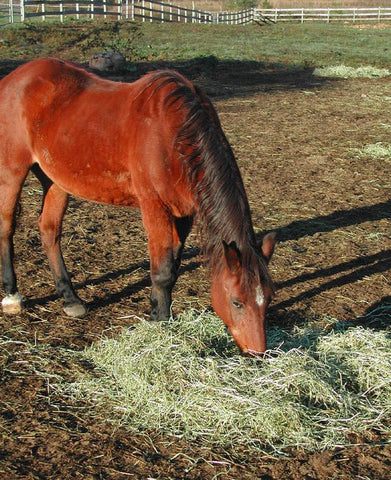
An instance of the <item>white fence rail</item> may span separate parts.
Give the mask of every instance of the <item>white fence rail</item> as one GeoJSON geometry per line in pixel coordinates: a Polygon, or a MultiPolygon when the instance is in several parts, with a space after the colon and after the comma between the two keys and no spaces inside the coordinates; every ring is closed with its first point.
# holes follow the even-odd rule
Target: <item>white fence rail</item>
{"type": "Polygon", "coordinates": [[[241,25],[251,23],[254,19],[254,8],[237,12],[209,12],[188,8],[181,7],[168,2],[164,2],[156,0],[21,0],[21,21],[37,18],[44,20],[55,18],[63,22],[66,15],[77,19],[84,18],[95,18],[99,17],[138,20],[144,22],[173,22],[196,23],[224,23],[241,25]]]}
{"type": "Polygon", "coordinates": [[[16,22],[20,22],[21,18],[21,0],[0,0],[0,26],[3,25],[16,22]]]}
{"type": "Polygon", "coordinates": [[[171,3],[157,0],[0,0],[0,25],[34,19],[46,20],[53,18],[63,21],[65,17],[94,19],[98,17],[136,20],[144,22],[174,22],[197,23],[220,23],[242,25],[254,22],[313,22],[317,21],[328,22],[366,22],[375,21],[380,22],[391,21],[391,7],[365,8],[324,8],[312,9],[308,8],[284,9],[250,9],[237,12],[210,12],[178,6],[171,3]]]}
{"type": "Polygon", "coordinates": [[[343,21],[348,22],[360,22],[375,21],[380,22],[387,21],[391,21],[391,8],[376,7],[378,8],[321,8],[313,9],[307,8],[285,9],[255,9],[255,18],[260,15],[274,22],[285,21],[293,21],[303,23],[308,21],[337,22],[343,21]]]}

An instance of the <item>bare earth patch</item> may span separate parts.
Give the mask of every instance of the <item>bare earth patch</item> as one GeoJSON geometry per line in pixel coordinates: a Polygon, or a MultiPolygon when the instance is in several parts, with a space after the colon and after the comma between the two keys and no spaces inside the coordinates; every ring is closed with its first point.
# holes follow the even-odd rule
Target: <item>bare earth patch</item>
{"type": "MultiPolygon", "coordinates": [[[[111,424],[104,415],[82,402],[71,404],[53,389],[59,378],[72,382],[78,372],[92,367],[69,356],[68,350],[81,350],[108,334],[114,336],[120,327],[131,325],[149,312],[149,285],[146,240],[138,211],[109,207],[72,199],[65,220],[63,243],[64,255],[78,293],[88,304],[90,313],[81,320],[65,317],[55,294],[51,276],[40,245],[37,224],[41,200],[40,187],[30,176],[24,189],[15,242],[20,289],[27,299],[27,310],[14,317],[1,315],[3,337],[0,345],[1,385],[0,398],[1,418],[0,477],[16,479],[125,479],[129,478],[194,479],[255,479],[388,479],[391,468],[391,446],[381,432],[371,431],[360,437],[351,433],[352,447],[316,452],[290,448],[274,458],[237,447],[213,450],[153,431],[131,436],[125,427],[111,424]]],[[[330,318],[367,327],[366,314],[383,305],[391,303],[391,200],[391,162],[356,153],[367,145],[390,142],[391,106],[391,87],[388,79],[325,80],[312,77],[310,72],[263,71],[246,64],[240,71],[235,64],[217,66],[209,76],[191,66],[174,65],[207,90],[213,99],[242,171],[259,237],[266,231],[277,229],[280,240],[270,267],[278,287],[278,296],[271,307],[269,321],[271,325],[287,329],[312,322],[324,326],[330,318]]],[[[210,306],[207,272],[198,254],[199,239],[195,231],[189,238],[181,275],[174,293],[174,311],[179,312],[191,307],[202,309],[210,306]]],[[[385,316],[369,326],[376,329],[389,329],[390,319],[385,316]]]]}

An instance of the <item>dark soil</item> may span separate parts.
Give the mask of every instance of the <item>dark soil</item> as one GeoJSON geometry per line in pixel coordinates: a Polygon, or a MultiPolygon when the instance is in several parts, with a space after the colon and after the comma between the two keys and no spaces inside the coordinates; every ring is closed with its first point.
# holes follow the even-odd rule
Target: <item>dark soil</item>
{"type": "MultiPolygon", "coordinates": [[[[89,305],[89,314],[80,321],[66,317],[55,294],[52,279],[40,245],[37,223],[41,201],[40,186],[33,177],[29,177],[23,193],[16,237],[16,261],[20,290],[27,299],[27,307],[23,313],[14,317],[2,315],[0,419],[0,478],[9,479],[213,479],[391,479],[391,448],[385,435],[373,432],[360,439],[352,434],[352,446],[323,452],[307,452],[295,449],[282,453],[279,458],[237,450],[234,445],[228,450],[209,449],[155,432],[134,435],[106,420],[103,413],[95,412],[88,405],[72,404],[52,387],[60,376],[71,382],[79,371],[88,368],[66,354],[66,350],[80,350],[101,338],[102,334],[114,335],[117,328],[133,324],[140,316],[148,315],[150,287],[146,241],[138,211],[109,207],[72,198],[65,221],[63,240],[64,255],[78,293],[89,305]]],[[[207,69],[204,63],[171,64],[206,89],[214,102],[240,165],[252,210],[254,224],[260,239],[264,231],[278,230],[279,242],[270,267],[278,287],[278,297],[270,308],[269,323],[286,328],[310,321],[325,322],[329,318],[368,325],[368,313],[391,302],[391,221],[391,159],[373,159],[359,156],[357,150],[368,144],[391,141],[391,88],[389,79],[326,81],[313,77],[310,71],[286,71],[249,64],[217,64],[211,59],[207,69]]],[[[202,309],[210,307],[208,274],[199,257],[199,240],[195,232],[190,236],[181,275],[174,293],[174,310],[178,312],[191,306],[202,309]]],[[[152,66],[138,65],[138,71],[114,78],[131,81],[152,66]]],[[[388,328],[391,319],[384,315],[372,328],[388,328]]],[[[3,63],[0,70],[4,74],[17,65],[3,63]]]]}

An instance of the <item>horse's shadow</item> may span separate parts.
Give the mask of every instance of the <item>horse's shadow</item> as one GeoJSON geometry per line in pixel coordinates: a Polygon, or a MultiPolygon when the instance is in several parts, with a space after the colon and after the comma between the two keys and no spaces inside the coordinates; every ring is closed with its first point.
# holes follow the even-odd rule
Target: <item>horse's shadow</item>
{"type": "MultiPolygon", "coordinates": [[[[367,276],[386,271],[391,268],[391,250],[389,249],[375,254],[362,257],[325,268],[319,269],[312,273],[305,273],[277,284],[278,289],[290,288],[295,285],[324,277],[325,282],[320,285],[306,290],[286,300],[281,301],[271,306],[270,315],[271,319],[279,317],[281,311],[288,308],[298,301],[311,298],[331,289],[352,283],[367,276]],[[338,278],[327,279],[339,274],[338,278]]],[[[278,229],[278,237],[280,242],[297,239],[320,232],[330,232],[337,229],[365,222],[391,218],[391,200],[374,205],[347,210],[336,211],[328,215],[305,220],[296,221],[278,229]]],[[[126,298],[131,297],[151,285],[149,275],[147,274],[135,283],[129,284],[120,291],[108,294],[89,303],[88,307],[91,312],[103,306],[114,304],[126,298]]],[[[122,276],[129,275],[139,269],[147,271],[149,267],[149,261],[145,259],[122,269],[107,273],[97,278],[86,280],[75,285],[77,290],[104,284],[109,284],[122,276]]],[[[193,247],[184,251],[183,260],[185,261],[180,273],[195,271],[201,266],[200,249],[193,247]]],[[[51,295],[28,301],[30,306],[41,305],[58,297],[51,295]]],[[[259,239],[264,235],[259,234],[259,239]]]]}
{"type": "Polygon", "coordinates": [[[352,283],[365,277],[373,275],[377,273],[385,272],[391,268],[391,249],[372,255],[365,256],[354,260],[338,264],[328,268],[320,269],[312,273],[307,273],[277,284],[278,289],[287,288],[302,282],[314,280],[320,278],[327,278],[350,270],[350,272],[333,279],[327,281],[323,284],[305,291],[294,297],[292,297],[271,307],[271,312],[277,310],[286,309],[298,301],[311,298],[331,289],[352,283]]]}
{"type": "Polygon", "coordinates": [[[300,348],[309,349],[315,346],[320,338],[329,335],[331,331],[338,333],[344,333],[350,329],[355,328],[360,328],[369,329],[373,331],[387,331],[387,338],[391,338],[390,325],[391,327],[391,296],[385,296],[380,300],[371,305],[362,316],[352,321],[333,321],[323,326],[308,324],[308,319],[304,315],[295,325],[285,326],[282,335],[280,327],[275,325],[268,329],[268,345],[269,349],[279,351],[288,351],[294,348],[300,348]],[[295,329],[298,324],[302,326],[299,332],[295,329]]]}
{"type": "Polygon", "coordinates": [[[337,229],[354,225],[370,221],[375,221],[383,219],[391,219],[391,199],[374,205],[354,208],[350,210],[338,210],[328,215],[320,216],[312,219],[300,220],[295,221],[283,227],[278,230],[278,237],[280,241],[297,240],[305,236],[320,233],[330,232],[337,229]]]}

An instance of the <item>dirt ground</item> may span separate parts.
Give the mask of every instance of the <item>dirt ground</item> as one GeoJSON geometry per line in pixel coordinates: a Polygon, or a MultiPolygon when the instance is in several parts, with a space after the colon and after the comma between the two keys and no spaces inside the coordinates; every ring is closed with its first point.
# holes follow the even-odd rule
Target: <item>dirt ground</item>
{"type": "MultiPolygon", "coordinates": [[[[79,350],[101,338],[102,334],[115,335],[116,329],[133,323],[149,312],[148,254],[139,212],[94,204],[72,198],[65,220],[63,240],[64,256],[79,294],[89,305],[89,314],[81,320],[66,317],[56,296],[48,266],[41,249],[37,224],[41,200],[40,185],[29,176],[23,193],[15,241],[17,268],[20,290],[26,298],[27,309],[16,317],[2,316],[0,413],[0,479],[214,479],[372,479],[391,479],[391,446],[388,438],[378,432],[370,432],[362,439],[352,434],[352,446],[321,452],[307,452],[293,448],[276,458],[232,448],[228,450],[209,449],[155,432],[132,435],[125,427],[113,425],[87,405],[71,404],[51,387],[58,375],[69,381],[85,366],[74,361],[63,349],[79,350]]],[[[180,70],[205,89],[214,101],[224,128],[237,156],[247,190],[255,227],[260,239],[264,231],[277,230],[279,241],[270,267],[278,287],[278,295],[270,309],[269,323],[286,328],[312,321],[325,323],[330,318],[367,325],[367,313],[382,305],[390,304],[391,280],[391,158],[374,159],[357,154],[365,145],[391,141],[391,79],[326,80],[313,77],[310,70],[286,71],[278,66],[249,63],[216,64],[213,60],[207,67],[196,62],[168,65],[180,70]]],[[[174,311],[178,312],[190,306],[201,309],[210,307],[208,273],[199,255],[199,240],[195,230],[189,239],[181,274],[174,293],[174,311]]],[[[151,66],[139,65],[137,71],[116,79],[132,80],[151,66]]],[[[369,327],[388,328],[391,319],[385,317],[369,327]]],[[[2,63],[2,75],[15,66],[2,63]]]]}

